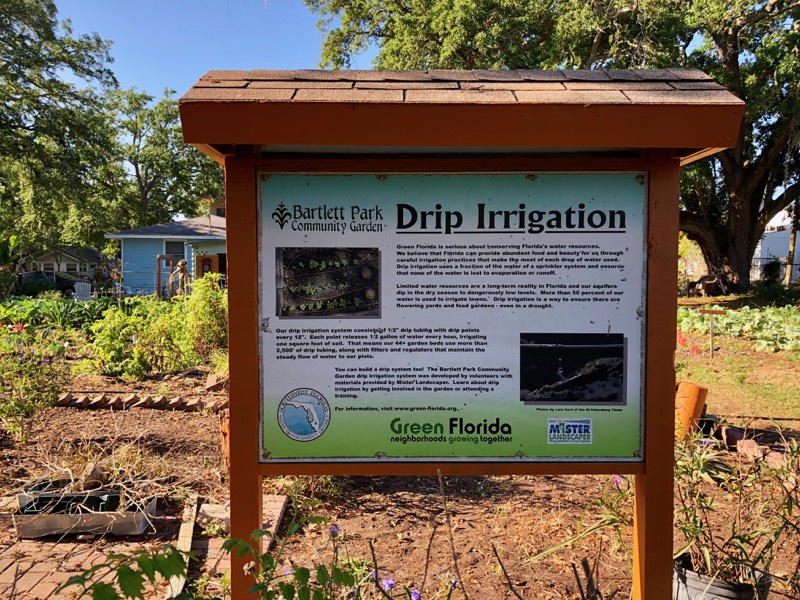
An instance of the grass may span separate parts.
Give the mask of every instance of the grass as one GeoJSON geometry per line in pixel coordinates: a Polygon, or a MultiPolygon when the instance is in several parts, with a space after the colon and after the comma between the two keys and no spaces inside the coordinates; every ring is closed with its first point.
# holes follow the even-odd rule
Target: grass
{"type": "Polygon", "coordinates": [[[687,380],[709,389],[707,403],[709,412],[723,417],[757,417],[765,419],[800,419],[800,355],[791,352],[759,353],[752,351],[750,342],[728,337],[716,337],[714,358],[709,357],[707,336],[693,334],[685,336],[685,344],[679,344],[676,353],[676,372],[678,380],[687,380]]]}

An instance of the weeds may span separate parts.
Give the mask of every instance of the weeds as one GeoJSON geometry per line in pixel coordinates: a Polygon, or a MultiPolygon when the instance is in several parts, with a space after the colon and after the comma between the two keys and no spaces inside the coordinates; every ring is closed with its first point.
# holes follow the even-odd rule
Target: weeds
{"type": "Polygon", "coordinates": [[[58,395],[68,381],[69,371],[64,361],[65,346],[51,340],[48,331],[33,331],[20,324],[0,329],[0,417],[8,432],[20,443],[27,442],[29,434],[31,417],[41,410],[54,405],[58,395]]]}

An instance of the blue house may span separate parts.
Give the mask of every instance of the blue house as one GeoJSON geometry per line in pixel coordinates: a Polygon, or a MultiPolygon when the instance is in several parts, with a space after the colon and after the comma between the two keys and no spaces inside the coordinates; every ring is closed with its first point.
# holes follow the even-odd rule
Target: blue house
{"type": "Polygon", "coordinates": [[[226,258],[225,241],[226,237],[225,218],[221,216],[211,215],[106,234],[105,238],[121,240],[122,284],[126,291],[133,294],[151,294],[169,288],[169,276],[177,267],[178,260],[185,259],[190,273],[196,277],[209,272],[226,273],[226,258]],[[159,262],[161,277],[158,281],[159,262]]]}

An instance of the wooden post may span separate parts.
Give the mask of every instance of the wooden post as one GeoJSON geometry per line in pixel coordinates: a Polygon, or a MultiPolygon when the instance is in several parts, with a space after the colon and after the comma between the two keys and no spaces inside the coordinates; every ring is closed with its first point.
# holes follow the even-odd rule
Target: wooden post
{"type": "MultiPolygon", "coordinates": [[[[225,188],[227,205],[234,207],[227,214],[227,230],[236,234],[227,235],[227,254],[229,258],[229,303],[233,310],[229,310],[230,428],[230,466],[231,538],[251,540],[251,533],[262,526],[262,487],[258,464],[259,438],[258,430],[260,395],[258,338],[257,205],[257,185],[255,169],[255,149],[247,146],[237,148],[236,154],[225,161],[225,188]]],[[[247,591],[255,581],[244,573],[244,567],[250,559],[232,553],[231,558],[231,598],[245,598],[247,591]]]]}
{"type": "Polygon", "coordinates": [[[161,258],[160,254],[157,258],[157,267],[156,280],[155,285],[157,298],[162,299],[161,286],[162,271],[161,262],[161,258]]]}
{"type": "Polygon", "coordinates": [[[645,415],[645,473],[635,475],[633,562],[633,600],[670,600],[672,592],[673,495],[674,473],[674,396],[675,384],[674,361],[677,302],[676,298],[678,226],[678,208],[675,201],[679,194],[679,161],[662,152],[651,160],[648,196],[648,268],[646,352],[646,382],[643,403],[645,415]]]}
{"type": "Polygon", "coordinates": [[[709,329],[710,349],[709,347],[710,356],[713,360],[714,346],[714,315],[723,315],[727,312],[725,310],[713,309],[700,309],[698,312],[701,314],[705,314],[709,315],[709,329]]]}

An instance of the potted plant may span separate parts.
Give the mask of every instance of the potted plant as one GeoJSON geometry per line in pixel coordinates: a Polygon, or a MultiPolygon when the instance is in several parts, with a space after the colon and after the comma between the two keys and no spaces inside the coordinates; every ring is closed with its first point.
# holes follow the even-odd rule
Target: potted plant
{"type": "MultiPolygon", "coordinates": [[[[791,556],[797,548],[789,548],[800,532],[800,519],[798,483],[800,476],[800,454],[796,440],[781,439],[780,448],[768,455],[746,456],[740,453],[730,453],[715,443],[701,443],[697,439],[678,442],[676,449],[675,485],[677,502],[675,513],[675,526],[684,543],[676,554],[673,581],[673,599],[685,600],[721,598],[763,600],[768,596],[773,577],[770,572],[773,559],[782,555],[791,556]]],[[[785,580],[787,587],[794,589],[800,582],[793,578],[785,580]]]]}

